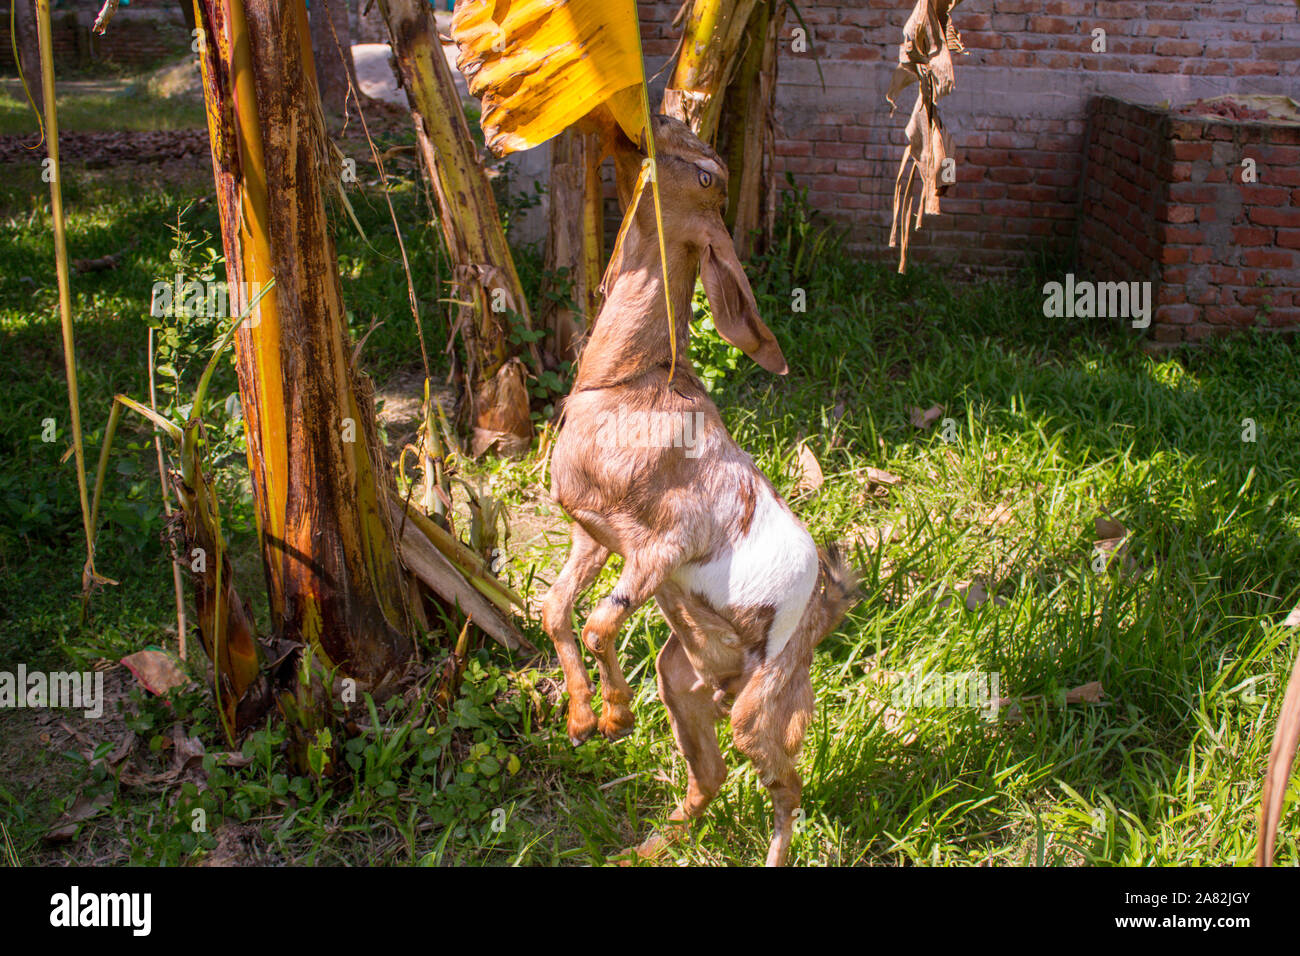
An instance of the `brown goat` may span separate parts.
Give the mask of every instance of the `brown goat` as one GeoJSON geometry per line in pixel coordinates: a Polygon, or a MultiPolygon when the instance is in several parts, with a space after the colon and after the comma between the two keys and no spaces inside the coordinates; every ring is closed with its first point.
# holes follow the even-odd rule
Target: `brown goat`
{"type": "MultiPolygon", "coordinates": [[[[571,551],[564,568],[544,600],[543,624],[558,651],[570,697],[566,726],[575,746],[597,730],[612,741],[632,730],[631,693],[617,660],[617,635],[629,616],[653,595],[673,633],[657,657],[658,689],[689,771],[688,792],[670,818],[674,826],[640,846],[642,856],[656,855],[706,808],[727,775],[714,726],[729,713],[736,745],[756,766],[773,799],[776,821],[766,863],[784,864],[802,791],[795,762],[814,703],[809,674],[813,650],[855,601],[856,577],[833,553],[822,552],[767,479],[731,438],[686,357],[694,280],[699,267],[718,333],[773,373],[787,372],[779,345],[764,323],[721,216],[727,195],[727,172],[720,158],[679,121],[659,115],[654,124],[670,291],[680,353],[670,382],[670,343],[653,206],[648,186],[606,278],[607,298],[583,352],[552,457],[553,497],[573,519],[571,551]],[[599,722],[591,709],[591,686],[572,629],[575,598],[590,586],[612,552],[624,557],[623,571],[612,593],[596,604],[580,635],[597,660],[604,703],[599,722]]],[[[620,196],[627,203],[644,157],[624,138],[615,152],[620,196]]]]}

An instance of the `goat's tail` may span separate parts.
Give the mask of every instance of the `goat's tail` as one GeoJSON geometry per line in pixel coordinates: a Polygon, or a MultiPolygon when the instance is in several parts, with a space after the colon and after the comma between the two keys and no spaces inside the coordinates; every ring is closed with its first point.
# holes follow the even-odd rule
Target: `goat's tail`
{"type": "Polygon", "coordinates": [[[860,573],[845,560],[839,546],[833,545],[818,549],[819,573],[814,591],[795,631],[776,657],[763,663],[757,676],[762,683],[760,694],[769,700],[782,692],[792,677],[801,673],[806,675],[816,646],[840,623],[846,613],[860,598],[860,573]]]}

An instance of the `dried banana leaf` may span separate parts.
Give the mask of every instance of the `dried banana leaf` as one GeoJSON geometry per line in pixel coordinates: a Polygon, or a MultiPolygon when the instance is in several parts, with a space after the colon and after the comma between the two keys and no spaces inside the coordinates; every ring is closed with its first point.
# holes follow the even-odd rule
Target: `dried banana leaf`
{"type": "Polygon", "coordinates": [[[919,228],[926,213],[939,214],[939,198],[948,186],[939,179],[945,163],[952,153],[952,142],[938,113],[936,101],[956,88],[952,54],[966,52],[950,15],[959,0],[919,0],[904,28],[904,38],[900,45],[899,62],[886,97],[894,110],[899,95],[915,82],[920,87],[906,130],[908,142],[896,179],[889,247],[900,247],[899,273],[905,271],[908,245],[912,228],[919,228]]]}

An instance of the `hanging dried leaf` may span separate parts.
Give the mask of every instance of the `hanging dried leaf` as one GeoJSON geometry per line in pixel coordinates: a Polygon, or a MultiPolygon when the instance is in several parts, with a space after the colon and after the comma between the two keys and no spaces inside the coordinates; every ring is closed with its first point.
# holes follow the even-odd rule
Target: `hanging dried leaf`
{"type": "Polygon", "coordinates": [[[899,52],[899,63],[886,96],[892,110],[897,108],[897,96],[913,83],[918,83],[919,91],[906,130],[908,144],[901,163],[895,185],[890,247],[900,246],[899,272],[905,271],[908,244],[912,228],[919,228],[926,213],[939,214],[939,198],[948,186],[939,181],[944,162],[952,153],[951,137],[944,128],[936,107],[937,100],[951,92],[956,85],[951,53],[965,53],[959,34],[950,19],[951,11],[961,0],[918,0],[904,28],[904,35],[899,52]]]}

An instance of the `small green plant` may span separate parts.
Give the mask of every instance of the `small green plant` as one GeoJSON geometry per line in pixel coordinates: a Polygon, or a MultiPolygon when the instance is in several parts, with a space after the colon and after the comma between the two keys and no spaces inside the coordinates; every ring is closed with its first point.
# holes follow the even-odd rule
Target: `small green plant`
{"type": "Polygon", "coordinates": [[[693,320],[694,328],[691,340],[691,359],[707,391],[712,393],[723,380],[736,371],[743,357],[743,352],[723,340],[716,330],[708,301],[701,282],[697,281],[693,299],[693,320]]]}
{"type": "MultiPolygon", "coordinates": [[[[224,260],[209,233],[192,231],[185,221],[193,205],[188,204],[178,211],[175,223],[168,226],[173,236],[173,246],[169,254],[169,272],[155,279],[155,294],[151,300],[150,323],[154,331],[154,371],[158,377],[159,411],[173,421],[184,421],[191,415],[193,386],[211,354],[213,345],[230,324],[228,309],[212,308],[213,302],[229,302],[228,295],[213,296],[208,293],[224,274],[224,260]]],[[[232,456],[246,454],[241,405],[233,371],[233,355],[226,355],[214,370],[213,379],[219,399],[210,407],[203,440],[205,456],[213,467],[232,456]]]]}

